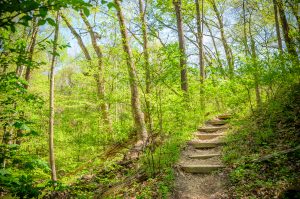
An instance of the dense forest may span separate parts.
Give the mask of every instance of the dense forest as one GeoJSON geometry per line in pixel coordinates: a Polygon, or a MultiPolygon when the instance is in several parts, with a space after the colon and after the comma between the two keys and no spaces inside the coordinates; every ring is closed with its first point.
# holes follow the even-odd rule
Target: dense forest
{"type": "Polygon", "coordinates": [[[176,163],[184,146],[198,126],[217,115],[226,113],[231,115],[229,132],[222,152],[226,176],[226,198],[295,198],[299,197],[300,138],[300,0],[96,0],[0,0],[0,198],[173,198],[176,163]]]}

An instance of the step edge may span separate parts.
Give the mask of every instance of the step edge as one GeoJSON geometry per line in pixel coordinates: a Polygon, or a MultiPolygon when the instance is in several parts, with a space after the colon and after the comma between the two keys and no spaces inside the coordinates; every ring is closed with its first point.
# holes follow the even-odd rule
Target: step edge
{"type": "Polygon", "coordinates": [[[221,154],[208,154],[206,155],[191,155],[188,157],[210,157],[217,156],[221,156],[221,154]]]}
{"type": "Polygon", "coordinates": [[[223,165],[180,165],[180,167],[185,168],[225,168],[225,166],[223,165]]]}

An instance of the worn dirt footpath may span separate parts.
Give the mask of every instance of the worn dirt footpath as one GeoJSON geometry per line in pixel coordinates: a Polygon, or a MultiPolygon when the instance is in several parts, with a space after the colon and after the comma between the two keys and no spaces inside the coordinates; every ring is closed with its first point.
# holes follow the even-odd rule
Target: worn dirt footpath
{"type": "Polygon", "coordinates": [[[176,173],[175,188],[171,198],[174,199],[223,199],[228,198],[225,188],[225,185],[227,178],[222,170],[223,166],[221,160],[221,148],[224,141],[224,137],[226,133],[227,126],[226,121],[231,115],[221,115],[214,119],[207,122],[205,126],[199,129],[194,135],[194,139],[190,141],[181,153],[181,157],[177,165],[176,173]]]}

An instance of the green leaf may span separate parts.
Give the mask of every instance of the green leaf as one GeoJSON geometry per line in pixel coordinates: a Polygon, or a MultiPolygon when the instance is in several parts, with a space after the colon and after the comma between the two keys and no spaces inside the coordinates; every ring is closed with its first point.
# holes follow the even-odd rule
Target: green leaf
{"type": "Polygon", "coordinates": [[[91,14],[90,13],[89,9],[85,7],[84,9],[83,7],[83,12],[87,17],[91,14]]]}
{"type": "Polygon", "coordinates": [[[11,31],[14,33],[16,30],[15,26],[12,24],[10,26],[11,31]]]}
{"type": "Polygon", "coordinates": [[[40,7],[39,12],[39,13],[42,18],[46,17],[48,10],[46,7],[40,7]]]}
{"type": "Polygon", "coordinates": [[[32,19],[32,17],[28,15],[24,15],[26,16],[23,16],[20,20],[28,21],[32,19]]]}
{"type": "Polygon", "coordinates": [[[13,126],[18,129],[23,130],[30,131],[30,129],[25,123],[21,121],[18,121],[14,123],[13,126]]]}
{"type": "Polygon", "coordinates": [[[27,15],[23,16],[20,20],[21,22],[19,23],[25,26],[29,26],[28,21],[29,21],[33,18],[31,16],[27,15]]]}
{"type": "Polygon", "coordinates": [[[40,26],[45,24],[46,22],[46,20],[42,19],[38,21],[38,25],[40,26]]]}
{"type": "Polygon", "coordinates": [[[111,9],[112,7],[116,8],[116,5],[112,2],[111,2],[107,4],[108,8],[111,9]]]}
{"type": "Polygon", "coordinates": [[[56,23],[52,18],[48,18],[46,19],[48,23],[52,26],[56,26],[56,23]]]}
{"type": "Polygon", "coordinates": [[[106,4],[108,2],[104,0],[102,0],[101,3],[102,4],[106,4]]]}
{"type": "Polygon", "coordinates": [[[25,136],[38,136],[41,134],[39,132],[32,130],[28,133],[22,135],[25,136]]]}

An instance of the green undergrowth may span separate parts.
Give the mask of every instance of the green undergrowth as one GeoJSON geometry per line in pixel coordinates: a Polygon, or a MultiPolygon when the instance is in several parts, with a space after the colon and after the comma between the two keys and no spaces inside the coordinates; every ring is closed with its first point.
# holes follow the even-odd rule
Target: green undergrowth
{"type": "Polygon", "coordinates": [[[110,164],[98,169],[98,173],[94,171],[90,172],[93,176],[89,180],[79,179],[77,183],[72,185],[70,190],[70,194],[77,198],[90,198],[94,197],[103,198],[117,198],[132,197],[141,199],[160,198],[169,198],[172,192],[175,178],[174,170],[174,166],[179,158],[181,149],[185,144],[187,140],[191,138],[193,130],[208,117],[213,117],[210,115],[199,118],[199,114],[191,114],[188,112],[182,112],[185,114],[175,116],[176,123],[168,123],[162,132],[156,132],[155,141],[142,153],[137,161],[131,162],[125,162],[127,160],[109,161],[110,164]]]}
{"type": "Polygon", "coordinates": [[[233,128],[227,139],[227,144],[224,148],[224,161],[228,166],[228,170],[230,182],[230,191],[233,198],[299,198],[299,183],[300,176],[299,172],[300,164],[300,152],[298,147],[300,143],[300,134],[299,130],[300,124],[300,85],[296,84],[286,88],[282,88],[274,97],[263,104],[252,113],[241,119],[239,118],[235,121],[231,121],[233,128]]]}
{"type": "Polygon", "coordinates": [[[110,161],[110,165],[105,165],[101,171],[95,174],[89,179],[79,179],[77,183],[72,185],[69,190],[70,194],[71,195],[77,198],[91,198],[95,197],[104,198],[116,198],[133,197],[142,199],[151,198],[168,198],[172,191],[174,179],[174,173],[173,166],[178,159],[180,154],[180,149],[189,137],[190,130],[186,130],[182,131],[176,131],[171,133],[172,135],[165,134],[164,137],[159,137],[161,142],[157,141],[157,145],[151,146],[143,152],[139,160],[127,163],[125,160],[121,161],[110,161]]]}

